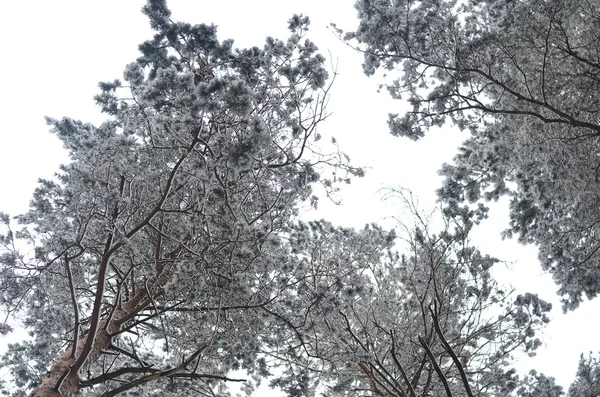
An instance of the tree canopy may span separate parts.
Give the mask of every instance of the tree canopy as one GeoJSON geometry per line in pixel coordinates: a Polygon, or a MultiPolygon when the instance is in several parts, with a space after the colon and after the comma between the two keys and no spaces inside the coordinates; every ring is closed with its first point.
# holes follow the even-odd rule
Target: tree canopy
{"type": "Polygon", "coordinates": [[[497,199],[502,195],[510,195],[510,225],[505,235],[517,235],[520,242],[538,244],[541,265],[553,274],[566,309],[576,308],[584,296],[595,298],[600,288],[598,209],[598,138],[600,131],[599,112],[600,30],[600,4],[596,1],[566,0],[487,1],[473,0],[464,2],[437,0],[413,1],[361,0],[356,3],[360,19],[360,26],[345,38],[356,40],[365,55],[364,72],[371,75],[378,69],[402,71],[387,87],[393,97],[407,100],[411,108],[404,115],[390,114],[389,123],[391,134],[418,139],[430,128],[443,126],[448,120],[472,133],[452,163],[441,170],[446,180],[438,195],[450,212],[459,212],[461,203],[497,199]]]}
{"type": "Polygon", "coordinates": [[[337,229],[325,224],[312,225],[311,238],[305,242],[312,266],[321,269],[333,266],[331,274],[323,274],[318,284],[313,283],[302,290],[308,298],[300,301],[305,308],[320,294],[320,306],[307,312],[301,327],[307,329],[305,343],[310,346],[311,356],[291,357],[292,365],[311,369],[326,386],[324,396],[381,396],[398,397],[470,395],[485,396],[522,396],[524,382],[543,388],[538,379],[521,379],[512,367],[514,352],[534,354],[540,343],[538,332],[548,321],[547,313],[552,306],[532,294],[514,296],[491,277],[492,269],[498,260],[482,254],[469,243],[470,221],[462,222],[446,219],[445,227],[437,233],[408,200],[412,215],[405,214],[401,235],[391,235],[372,225],[358,233],[351,230],[337,229]],[[405,241],[398,247],[392,247],[389,242],[395,240],[405,241]],[[401,247],[406,250],[405,255],[397,250],[401,247]]]}
{"type": "Polygon", "coordinates": [[[112,396],[152,382],[143,394],[181,395],[181,388],[196,379],[199,390],[211,388],[211,382],[225,379],[230,370],[260,371],[258,355],[270,331],[290,313],[285,304],[295,285],[286,285],[286,267],[295,265],[284,241],[301,202],[315,202],[311,187],[319,182],[327,192],[335,188],[328,175],[361,175],[337,151],[330,155],[314,151],[314,141],[319,140],[317,125],[326,117],[327,71],[315,45],[304,38],[309,20],[299,15],[290,20],[291,37],[286,41],[268,38],[263,48],[234,49],[232,40],[217,41],[215,26],[172,22],[165,1],[149,1],[143,9],[156,33],[153,39],[140,45],[141,56],[125,68],[124,81],[102,82],[96,101],[109,118],[100,127],[67,118],[47,120],[70,154],[71,162],[62,166],[55,180],[41,180],[28,213],[17,217],[22,229],[12,231],[8,216],[1,217],[8,229],[1,242],[5,248],[0,269],[0,301],[7,312],[19,315],[32,338],[10,347],[6,357],[20,391],[36,388],[32,396],[73,395],[86,387],[112,396]],[[33,246],[34,256],[21,255],[15,247],[16,238],[33,246]]]}
{"type": "MultiPolygon", "coordinates": [[[[297,14],[288,21],[289,39],[267,38],[263,47],[236,48],[231,40],[218,40],[215,25],[174,22],[165,0],[148,0],[143,9],[156,35],[139,46],[141,55],[124,69],[123,80],[100,82],[96,102],[108,119],[98,126],[69,118],[47,120],[53,133],[62,141],[71,158],[52,179],[40,180],[27,213],[12,217],[0,213],[3,229],[0,239],[0,310],[26,328],[30,337],[10,345],[0,361],[13,378],[0,381],[0,393],[18,396],[181,396],[231,396],[227,384],[242,384],[241,391],[250,396],[264,380],[288,396],[489,397],[548,397],[565,395],[554,379],[535,371],[523,376],[512,367],[520,354],[535,355],[552,306],[532,292],[517,295],[494,279],[493,270],[500,261],[479,251],[469,243],[474,225],[486,215],[485,207],[462,204],[512,194],[511,233],[518,233],[522,241],[541,244],[542,264],[553,272],[570,309],[576,307],[583,293],[596,296],[595,188],[594,139],[598,130],[595,106],[596,31],[586,23],[599,21],[592,4],[565,0],[509,2],[357,1],[361,25],[347,37],[364,45],[366,73],[402,66],[403,74],[388,90],[397,98],[407,95],[413,109],[404,116],[390,115],[392,133],[418,139],[429,128],[442,125],[448,118],[472,132],[453,165],[444,166],[446,181],[439,194],[445,205],[438,229],[418,209],[405,189],[391,190],[407,210],[393,231],[372,223],[359,230],[301,218],[299,209],[317,205],[319,195],[334,196],[340,183],[364,175],[335,144],[321,139],[331,81],[323,56],[307,37],[309,18],[297,14]]],[[[597,395],[598,358],[582,356],[569,397],[591,397],[597,395]]],[[[13,331],[0,322],[0,335],[13,331]]]]}

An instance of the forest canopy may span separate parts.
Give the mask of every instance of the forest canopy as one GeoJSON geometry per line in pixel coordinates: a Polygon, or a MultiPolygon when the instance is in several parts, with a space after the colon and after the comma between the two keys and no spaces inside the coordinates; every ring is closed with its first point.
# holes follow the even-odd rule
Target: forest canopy
{"type": "MultiPolygon", "coordinates": [[[[501,260],[482,253],[471,242],[475,226],[486,218],[485,202],[506,195],[511,197],[511,222],[505,235],[539,246],[542,266],[554,275],[566,309],[576,309],[584,295],[592,299],[598,292],[597,192],[596,136],[599,131],[597,89],[599,15],[593,2],[559,0],[491,1],[357,1],[359,27],[343,37],[365,55],[364,70],[369,76],[383,68],[397,79],[387,87],[393,98],[409,101],[409,112],[389,115],[391,134],[419,139],[432,128],[453,124],[471,133],[453,162],[442,168],[441,211],[425,215],[408,189],[395,188],[388,191],[404,211],[392,229],[372,222],[359,229],[339,226],[326,219],[308,221],[302,216],[321,200],[337,196],[340,186],[364,175],[327,132],[327,106],[336,72],[309,37],[310,18],[295,14],[288,22],[288,38],[267,37],[261,45],[238,49],[232,40],[219,40],[216,26],[175,21],[165,0],[148,0],[143,9],[155,36],[139,45],[139,57],[125,66],[122,78],[101,82],[95,100],[106,121],[97,125],[70,118],[46,118],[52,133],[61,140],[70,157],[52,178],[41,179],[26,213],[15,216],[1,214],[0,290],[1,334],[13,333],[9,321],[27,330],[29,337],[10,345],[0,361],[12,378],[0,380],[0,393],[16,396],[230,396],[237,392],[255,396],[262,382],[286,396],[493,397],[552,397],[566,394],[553,378],[534,370],[525,375],[514,368],[518,358],[538,352],[552,306],[533,292],[517,294],[494,278],[501,260]]],[[[568,397],[595,397],[600,369],[596,355],[582,355],[568,397]]]]}
{"type": "MultiPolygon", "coordinates": [[[[365,53],[364,72],[371,76],[379,68],[395,74],[393,82],[386,87],[393,98],[406,100],[412,108],[404,114],[390,114],[388,123],[392,134],[418,140],[429,129],[451,123],[470,132],[471,136],[462,146],[453,163],[440,170],[446,181],[438,194],[449,214],[460,212],[464,203],[480,203],[508,195],[510,199],[510,223],[505,236],[517,235],[519,242],[537,244],[542,267],[553,275],[566,309],[577,308],[583,297],[594,298],[600,290],[599,187],[598,151],[600,91],[600,5],[599,1],[565,0],[490,1],[471,0],[463,2],[430,0],[420,1],[361,0],[356,3],[361,25],[344,37],[365,53]]],[[[473,216],[486,216],[480,209],[473,216]]]]}

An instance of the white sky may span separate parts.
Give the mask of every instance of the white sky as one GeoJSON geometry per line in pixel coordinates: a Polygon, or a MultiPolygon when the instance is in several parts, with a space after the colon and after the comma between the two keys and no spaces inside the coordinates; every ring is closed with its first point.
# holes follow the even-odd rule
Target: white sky
{"type": "MultiPolygon", "coordinates": [[[[102,119],[91,97],[98,92],[97,82],[121,78],[124,66],[138,56],[137,45],[152,35],[145,17],[139,11],[145,1],[20,0],[5,2],[0,23],[0,35],[3,39],[3,60],[0,64],[0,210],[14,215],[25,211],[38,177],[50,177],[66,156],[56,138],[49,133],[43,117],[70,117],[96,123],[102,119]]],[[[237,46],[262,45],[266,36],[287,38],[287,20],[295,13],[302,13],[311,17],[311,37],[324,55],[337,64],[338,76],[333,89],[329,109],[333,114],[321,127],[321,134],[336,137],[342,149],[350,155],[355,164],[370,167],[364,180],[356,180],[342,191],[343,206],[336,207],[323,201],[317,215],[342,224],[356,227],[394,215],[392,208],[381,203],[376,191],[385,186],[403,186],[415,192],[424,209],[434,206],[434,191],[441,184],[436,172],[444,161],[450,161],[464,135],[450,129],[434,132],[418,143],[393,137],[387,133],[387,112],[401,112],[401,104],[388,98],[386,93],[376,94],[378,79],[364,77],[360,66],[362,57],[340,42],[326,27],[331,22],[348,31],[356,27],[353,0],[310,0],[296,1],[266,0],[172,1],[168,2],[176,19],[194,23],[214,23],[219,25],[219,39],[234,38],[237,46]]],[[[534,368],[556,378],[566,388],[574,376],[580,352],[600,351],[600,341],[595,332],[594,322],[600,303],[593,302],[564,317],[556,303],[554,318],[545,335],[546,348],[534,359],[523,359],[519,366],[524,369],[534,368]]],[[[533,247],[522,247],[512,241],[501,241],[498,234],[507,224],[506,206],[506,202],[494,206],[489,219],[473,237],[482,251],[511,262],[512,266],[504,274],[519,291],[539,292],[542,298],[555,301],[554,286],[541,271],[533,247]]]]}

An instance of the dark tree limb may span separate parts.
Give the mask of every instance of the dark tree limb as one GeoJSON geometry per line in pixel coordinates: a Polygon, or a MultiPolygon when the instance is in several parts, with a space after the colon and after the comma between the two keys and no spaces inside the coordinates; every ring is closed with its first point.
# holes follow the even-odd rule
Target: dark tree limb
{"type": "Polygon", "coordinates": [[[451,390],[447,379],[436,360],[430,348],[425,339],[420,336],[418,338],[419,342],[425,351],[427,355],[443,385],[445,389],[447,397],[454,397],[451,390]]]}
{"type": "Polygon", "coordinates": [[[134,381],[119,387],[102,395],[104,397],[111,397],[128,390],[146,383],[160,378],[173,376],[179,373],[185,369],[190,363],[197,359],[200,355],[209,345],[204,345],[199,349],[187,359],[182,362],[179,366],[172,368],[168,370],[161,371],[145,376],[134,381]]]}
{"type": "Polygon", "coordinates": [[[433,319],[435,329],[437,334],[441,341],[443,346],[446,351],[451,357],[453,362],[457,368],[460,374],[462,382],[466,392],[469,397],[474,397],[473,393],[470,386],[469,381],[467,377],[463,366],[450,345],[445,338],[441,329],[437,315],[437,303],[438,302],[434,301],[434,309],[431,308],[429,309],[433,319]]]}

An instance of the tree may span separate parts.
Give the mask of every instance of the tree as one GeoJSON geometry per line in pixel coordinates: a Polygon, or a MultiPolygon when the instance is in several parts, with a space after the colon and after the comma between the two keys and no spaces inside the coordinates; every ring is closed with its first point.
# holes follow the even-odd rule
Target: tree
{"type": "Polygon", "coordinates": [[[592,397],[600,394],[600,362],[597,358],[590,356],[586,358],[582,355],[579,364],[575,380],[570,386],[568,396],[571,397],[592,397]]]}
{"type": "Polygon", "coordinates": [[[386,396],[390,397],[445,396],[529,396],[528,390],[552,390],[557,397],[562,394],[560,387],[554,385],[553,379],[534,375],[520,378],[511,366],[513,353],[525,351],[532,355],[541,344],[536,334],[548,321],[546,314],[552,306],[531,293],[515,297],[495,282],[491,275],[496,259],[483,255],[469,245],[468,235],[473,223],[467,218],[462,221],[446,219],[445,227],[437,234],[429,223],[408,201],[414,214],[414,225],[403,215],[406,228],[399,238],[405,238],[407,255],[400,255],[392,245],[399,237],[373,224],[359,231],[335,227],[323,221],[307,225],[311,238],[301,233],[296,244],[305,257],[305,262],[321,277],[300,279],[290,276],[300,285],[297,312],[302,313],[292,328],[284,328],[280,340],[289,340],[292,332],[303,335],[303,343],[289,349],[285,376],[277,380],[276,385],[292,385],[300,367],[313,374],[313,385],[305,384],[304,390],[314,390],[320,385],[324,396],[386,396]]]}
{"type": "Polygon", "coordinates": [[[124,70],[125,86],[119,81],[100,83],[101,92],[95,99],[109,119],[98,127],[71,119],[47,120],[70,154],[71,162],[62,166],[55,180],[41,180],[27,213],[16,218],[23,227],[13,232],[8,215],[1,216],[6,228],[0,265],[0,303],[6,312],[21,320],[32,338],[11,346],[3,361],[11,369],[19,396],[32,389],[31,396],[111,395],[132,393],[136,395],[181,395],[181,389],[209,395],[217,382],[227,381],[230,370],[241,369],[258,374],[266,371],[259,358],[269,334],[289,313],[285,301],[296,286],[285,283],[285,266],[293,266],[285,240],[300,204],[313,198],[312,186],[319,182],[329,193],[335,188],[327,175],[361,175],[337,151],[332,156],[316,153],[317,126],[325,117],[328,73],[314,43],[304,39],[309,18],[296,16],[288,23],[293,35],[286,41],[268,38],[263,48],[235,49],[231,40],[218,42],[214,26],[172,22],[164,0],[150,0],[143,9],[157,35],[140,45],[141,56],[124,70]],[[29,244],[31,254],[21,254],[15,246],[29,244]]]}
{"type": "MultiPolygon", "coordinates": [[[[407,100],[411,108],[403,116],[391,114],[388,122],[392,134],[418,140],[429,128],[440,127],[449,121],[471,133],[452,165],[446,165],[441,172],[447,178],[438,196],[446,203],[448,214],[459,212],[461,203],[494,200],[505,194],[511,196],[509,236],[516,234],[521,242],[538,244],[541,265],[553,274],[566,309],[576,309],[584,294],[591,299],[600,291],[599,174],[598,161],[600,64],[600,4],[595,0],[456,1],[436,0],[415,1],[359,0],[356,4],[360,20],[358,28],[344,37],[355,40],[365,55],[364,72],[371,76],[377,69],[392,70],[399,68],[403,73],[386,87],[393,97],[407,100]]],[[[480,208],[479,217],[485,216],[485,211],[480,208]]]]}

